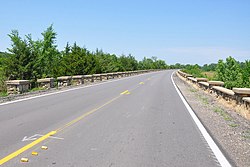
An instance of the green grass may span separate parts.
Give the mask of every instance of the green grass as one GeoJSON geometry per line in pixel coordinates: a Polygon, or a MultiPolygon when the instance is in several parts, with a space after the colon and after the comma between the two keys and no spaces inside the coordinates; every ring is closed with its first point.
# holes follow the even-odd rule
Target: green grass
{"type": "Polygon", "coordinates": [[[229,124],[229,126],[234,127],[238,127],[239,125],[234,123],[230,123],[232,124],[229,124]]]}
{"type": "Polygon", "coordinates": [[[192,88],[190,88],[189,91],[194,93],[198,91],[197,90],[192,88]]]}
{"type": "Polygon", "coordinates": [[[250,139],[250,130],[247,130],[242,132],[242,136],[247,139],[250,139]]]}
{"type": "Polygon", "coordinates": [[[6,92],[0,92],[0,97],[4,97],[8,96],[8,93],[6,92]]]}
{"type": "Polygon", "coordinates": [[[208,103],[209,105],[208,98],[201,95],[198,95],[198,97],[201,101],[203,104],[208,105],[208,103]]]}
{"type": "Polygon", "coordinates": [[[29,91],[31,92],[42,90],[45,90],[45,88],[37,87],[32,89],[29,91]]]}
{"type": "Polygon", "coordinates": [[[224,111],[220,108],[218,107],[215,107],[213,111],[217,113],[220,113],[224,111]]]}
{"type": "Polygon", "coordinates": [[[232,121],[232,116],[231,118],[229,114],[228,114],[222,109],[218,107],[216,107],[212,110],[215,112],[221,115],[224,119],[224,120],[228,121],[232,121]]]}

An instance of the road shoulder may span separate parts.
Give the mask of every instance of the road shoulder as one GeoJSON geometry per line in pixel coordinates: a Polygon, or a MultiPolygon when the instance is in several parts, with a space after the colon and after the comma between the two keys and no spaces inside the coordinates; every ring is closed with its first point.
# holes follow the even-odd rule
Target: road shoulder
{"type": "Polygon", "coordinates": [[[235,166],[247,167],[250,166],[250,121],[246,120],[236,113],[233,109],[225,107],[221,104],[219,104],[215,98],[201,90],[197,89],[185,82],[180,79],[174,74],[173,78],[176,84],[190,105],[193,109],[195,113],[214,139],[219,145],[226,155],[230,159],[232,164],[235,164],[235,166]]]}

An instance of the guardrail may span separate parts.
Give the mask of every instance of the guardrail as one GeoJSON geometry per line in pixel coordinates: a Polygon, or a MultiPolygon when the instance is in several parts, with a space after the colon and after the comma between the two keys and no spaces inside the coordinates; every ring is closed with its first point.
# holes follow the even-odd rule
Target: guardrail
{"type": "MultiPolygon", "coordinates": [[[[180,77],[182,77],[188,82],[197,86],[203,90],[206,91],[215,96],[218,98],[222,98],[226,100],[227,101],[234,102],[238,105],[240,106],[244,106],[245,109],[250,110],[250,88],[238,88],[228,89],[223,87],[224,83],[225,82],[219,81],[208,81],[208,79],[206,78],[196,78],[189,74],[183,72],[179,70],[178,72],[177,72],[180,77]]],[[[250,112],[248,112],[248,116],[244,115],[244,117],[249,117],[250,119],[250,112]]]]}
{"type": "MultiPolygon", "coordinates": [[[[100,74],[86,75],[66,76],[57,77],[56,79],[52,78],[48,78],[38,79],[37,82],[36,82],[39,88],[46,89],[54,88],[57,82],[57,88],[73,85],[91,84],[91,83],[103,81],[103,80],[118,79],[123,77],[127,77],[155,71],[161,71],[159,70],[139,70],[137,71],[128,71],[124,72],[106,73],[100,74]]],[[[7,86],[7,93],[10,94],[19,94],[30,91],[30,81],[28,80],[10,80],[5,82],[7,86]]]]}

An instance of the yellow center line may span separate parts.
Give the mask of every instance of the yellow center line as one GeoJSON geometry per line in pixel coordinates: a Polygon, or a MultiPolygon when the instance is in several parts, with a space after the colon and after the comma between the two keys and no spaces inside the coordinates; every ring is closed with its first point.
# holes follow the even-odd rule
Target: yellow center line
{"type": "Polygon", "coordinates": [[[12,159],[20,154],[36,145],[41,142],[45,140],[51,136],[57,133],[57,131],[52,131],[34,141],[18,150],[12,153],[0,160],[0,165],[1,165],[12,159]]]}
{"type": "MultiPolygon", "coordinates": [[[[86,117],[91,114],[97,111],[107,105],[118,99],[118,98],[121,97],[120,95],[114,98],[102,105],[97,108],[94,109],[82,115],[71,121],[54,131],[52,131],[41,137],[34,141],[29,144],[28,144],[16,151],[12,153],[1,159],[0,160],[0,165],[1,165],[16,157],[17,156],[22,153],[33,147],[41,142],[45,140],[51,136],[57,133],[74,124],[78,122],[86,117]]],[[[127,94],[128,90],[127,90],[123,92],[126,92],[127,94]]]]}
{"type": "Polygon", "coordinates": [[[120,97],[122,96],[118,96],[114,98],[102,105],[97,108],[94,109],[84,114],[69,122],[63,126],[57,129],[56,131],[59,132],[72,125],[76,123],[77,122],[78,122],[86,117],[91,114],[92,114],[100,109],[116,100],[120,97]]]}
{"type": "Polygon", "coordinates": [[[121,95],[123,95],[129,92],[127,89],[126,91],[122,92],[121,95]]]}

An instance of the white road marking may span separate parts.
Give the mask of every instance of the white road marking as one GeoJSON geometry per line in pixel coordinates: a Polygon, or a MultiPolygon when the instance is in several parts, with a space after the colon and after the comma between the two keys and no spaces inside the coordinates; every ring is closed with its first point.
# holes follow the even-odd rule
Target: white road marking
{"type": "MultiPolygon", "coordinates": [[[[36,134],[30,137],[25,136],[22,140],[23,141],[32,141],[38,139],[40,137],[45,136],[40,134],[36,134]]],[[[63,138],[51,136],[47,137],[49,138],[61,140],[65,139],[63,138]]]]}
{"type": "Polygon", "coordinates": [[[191,107],[189,106],[188,102],[187,102],[174,82],[173,77],[174,71],[171,76],[171,79],[174,86],[178,94],[183,102],[189,113],[199,129],[201,133],[205,139],[211,149],[216,157],[216,158],[222,167],[231,167],[231,165],[221,151],[212,138],[207,131],[198,118],[195,114],[191,107]]]}
{"type": "Polygon", "coordinates": [[[22,140],[23,141],[30,141],[35,140],[39,137],[38,134],[36,134],[34,135],[29,137],[25,136],[22,140]]]}

